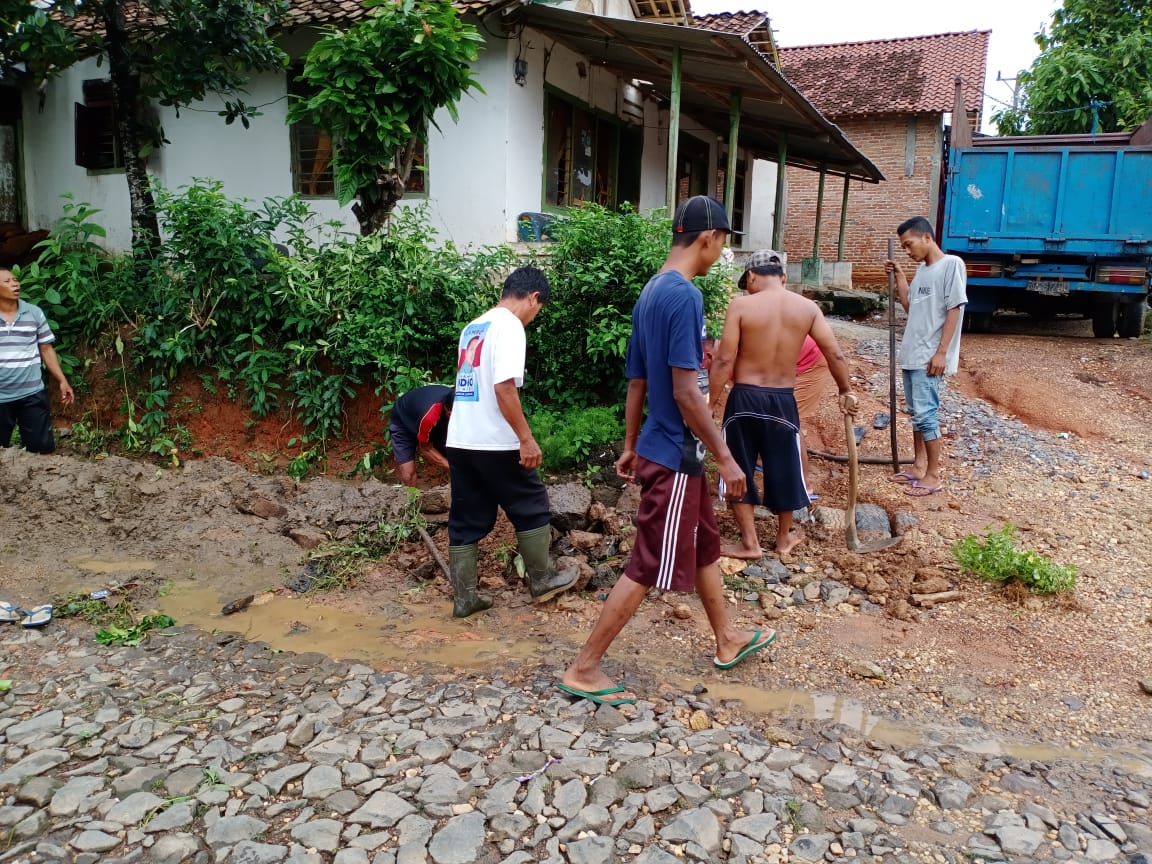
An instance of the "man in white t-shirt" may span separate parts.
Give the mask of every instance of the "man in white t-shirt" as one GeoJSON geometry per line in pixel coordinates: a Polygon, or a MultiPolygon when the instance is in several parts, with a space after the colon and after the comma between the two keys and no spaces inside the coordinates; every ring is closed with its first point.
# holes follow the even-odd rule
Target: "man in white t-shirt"
{"type": "Polygon", "coordinates": [[[495,526],[499,506],[517,530],[518,545],[532,597],[540,604],[573,586],[579,575],[578,568],[557,572],[550,559],[551,513],[548,496],[537,469],[541,463],[541,452],[526,421],[517,390],[523,385],[526,347],[525,328],[536,317],[551,292],[545,273],[534,267],[520,267],[507,276],[499,304],[464,327],[458,345],[458,366],[453,410],[447,431],[446,454],[450,466],[452,502],[449,516],[450,570],[454,593],[453,617],[465,617],[491,607],[492,599],[478,594],[477,545],[495,526]]]}
{"type": "Polygon", "coordinates": [[[935,242],[931,225],[925,217],[913,217],[896,228],[901,247],[919,265],[910,284],[901,266],[894,261],[887,261],[886,269],[894,274],[900,302],[908,316],[897,360],[903,376],[905,399],[914,429],[914,463],[911,469],[894,474],[893,481],[909,484],[905,494],[915,497],[929,496],[943,490],[939,467],[941,450],[938,413],[942,376],[957,372],[963,310],[966,303],[966,265],[960,257],[945,254],[935,242]]]}

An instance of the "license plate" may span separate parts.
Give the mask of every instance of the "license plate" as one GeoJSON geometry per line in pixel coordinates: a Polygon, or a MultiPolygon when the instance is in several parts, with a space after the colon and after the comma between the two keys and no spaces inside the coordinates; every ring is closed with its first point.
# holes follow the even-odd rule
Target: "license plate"
{"type": "Polygon", "coordinates": [[[1054,281],[1032,280],[1027,283],[1026,290],[1032,292],[1050,296],[1067,296],[1069,293],[1068,283],[1060,281],[1054,281]]]}

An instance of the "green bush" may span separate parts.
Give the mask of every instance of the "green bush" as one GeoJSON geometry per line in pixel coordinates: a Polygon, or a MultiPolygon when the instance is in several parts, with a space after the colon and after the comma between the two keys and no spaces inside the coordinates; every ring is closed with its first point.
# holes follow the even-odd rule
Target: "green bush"
{"type": "Polygon", "coordinates": [[[1034,551],[1018,549],[1016,545],[1016,528],[1010,523],[998,531],[989,533],[982,539],[970,533],[952,549],[962,568],[977,575],[981,580],[1002,584],[1018,582],[1036,593],[1046,594],[1071,592],[1076,589],[1076,567],[1056,564],[1045,556],[1034,551]]]}
{"type": "MultiPolygon", "coordinates": [[[[670,248],[671,220],[658,213],[643,216],[624,206],[618,213],[592,204],[567,210],[551,229],[558,242],[550,245],[544,265],[552,284],[552,297],[539,316],[530,339],[528,385],[530,395],[544,405],[581,407],[622,401],[626,388],[624,362],[631,329],[631,311],[644,285],[662,266],[670,248]]],[[[711,321],[722,316],[732,293],[732,269],[719,263],[708,275],[696,280],[703,293],[705,318],[711,321]]]]}
{"type": "Polygon", "coordinates": [[[544,470],[561,471],[583,467],[592,458],[599,455],[610,445],[623,439],[624,427],[619,408],[601,407],[557,411],[543,410],[532,412],[528,420],[533,434],[542,451],[544,470]]]}

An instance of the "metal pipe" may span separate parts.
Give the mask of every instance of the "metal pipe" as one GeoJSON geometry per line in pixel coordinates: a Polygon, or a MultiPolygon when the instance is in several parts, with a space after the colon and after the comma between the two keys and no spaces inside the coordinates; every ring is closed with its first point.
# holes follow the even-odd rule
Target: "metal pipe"
{"type": "Polygon", "coordinates": [[[682,69],[681,48],[677,44],[672,51],[672,73],[669,114],[666,206],[670,217],[674,213],[677,205],[678,145],[681,104],[682,69]]]}
{"type": "MultiPolygon", "coordinates": [[[[898,448],[896,415],[895,338],[895,283],[894,272],[888,272],[888,316],[889,338],[889,399],[891,462],[894,473],[899,473],[901,462],[898,455],[898,448]]],[[[894,241],[890,237],[887,242],[888,260],[894,262],[894,241]]]]}
{"type": "Polygon", "coordinates": [[[728,154],[725,190],[725,206],[730,226],[733,220],[736,171],[738,160],[738,147],[741,107],[741,92],[737,89],[732,89],[730,97],[730,125],[728,145],[728,154]]]}

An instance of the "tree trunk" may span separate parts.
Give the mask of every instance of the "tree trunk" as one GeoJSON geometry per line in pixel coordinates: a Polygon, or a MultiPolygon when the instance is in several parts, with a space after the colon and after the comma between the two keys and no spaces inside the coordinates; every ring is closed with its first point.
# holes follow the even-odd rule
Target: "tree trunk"
{"type": "Polygon", "coordinates": [[[369,198],[361,193],[359,202],[351,208],[359,221],[362,236],[367,236],[385,229],[396,205],[403,197],[413,166],[415,151],[419,139],[413,134],[403,149],[397,151],[392,168],[386,170],[377,178],[378,194],[369,198]]]}
{"type": "Polygon", "coordinates": [[[133,252],[149,256],[158,248],[160,239],[155,203],[149,181],[145,159],[141,157],[137,115],[140,89],[139,77],[132,66],[128,48],[130,39],[124,13],[123,0],[104,0],[105,47],[109,62],[109,72],[113,90],[115,122],[129,189],[133,252]]]}

